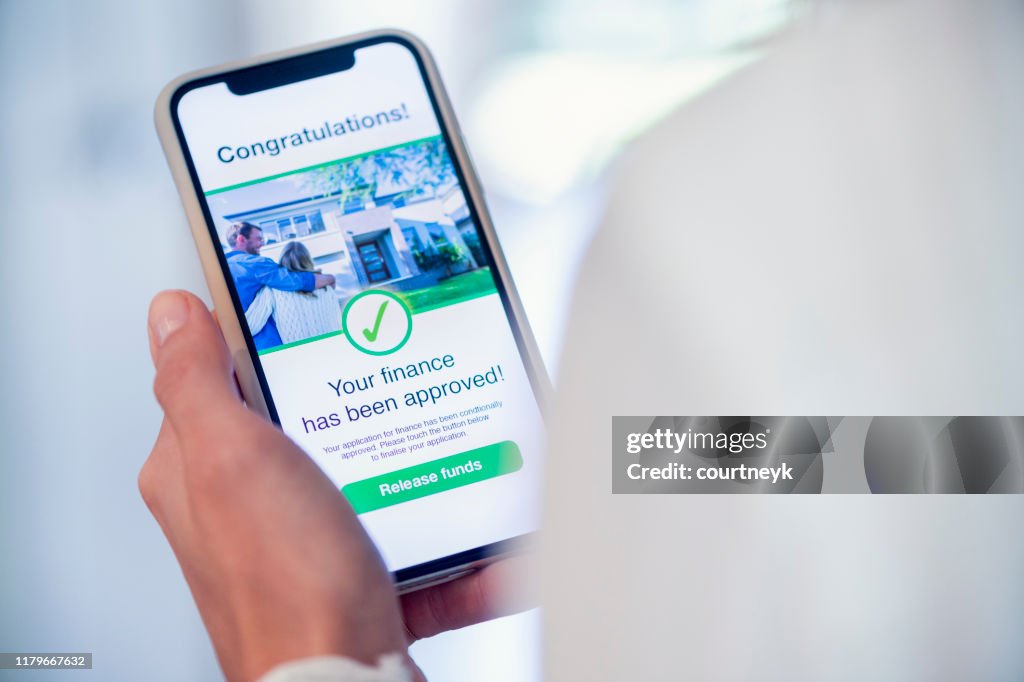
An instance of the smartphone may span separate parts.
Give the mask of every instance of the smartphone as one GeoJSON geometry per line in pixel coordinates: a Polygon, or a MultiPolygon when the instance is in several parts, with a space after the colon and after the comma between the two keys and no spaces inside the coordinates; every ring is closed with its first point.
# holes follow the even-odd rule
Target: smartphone
{"type": "Polygon", "coordinates": [[[483,200],[483,195],[433,60],[418,39],[402,32],[382,30],[184,75],[166,86],[156,105],[156,125],[184,206],[244,398],[300,445],[342,491],[381,552],[400,589],[407,590],[451,578],[510,551],[537,529],[547,378],[483,200]]]}

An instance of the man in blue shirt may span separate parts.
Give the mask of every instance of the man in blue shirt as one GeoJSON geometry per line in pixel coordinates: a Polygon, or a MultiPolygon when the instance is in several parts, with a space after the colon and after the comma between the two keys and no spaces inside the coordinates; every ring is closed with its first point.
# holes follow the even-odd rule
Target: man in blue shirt
{"type": "MultiPolygon", "coordinates": [[[[232,250],[225,255],[243,309],[247,309],[263,286],[286,291],[311,291],[336,284],[334,276],[307,272],[299,272],[288,270],[271,259],[258,255],[264,243],[262,229],[252,223],[242,222],[233,225],[228,235],[228,243],[232,250]]],[[[252,336],[257,350],[270,348],[283,344],[272,315],[262,329],[252,336]]]]}

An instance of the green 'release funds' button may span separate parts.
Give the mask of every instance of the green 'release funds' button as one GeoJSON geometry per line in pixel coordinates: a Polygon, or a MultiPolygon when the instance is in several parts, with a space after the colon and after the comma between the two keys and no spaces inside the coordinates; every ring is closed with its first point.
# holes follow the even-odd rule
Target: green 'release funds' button
{"type": "Polygon", "coordinates": [[[376,510],[518,471],[523,463],[518,446],[512,441],[503,441],[458,454],[423,463],[345,485],[342,490],[357,514],[376,510]]]}

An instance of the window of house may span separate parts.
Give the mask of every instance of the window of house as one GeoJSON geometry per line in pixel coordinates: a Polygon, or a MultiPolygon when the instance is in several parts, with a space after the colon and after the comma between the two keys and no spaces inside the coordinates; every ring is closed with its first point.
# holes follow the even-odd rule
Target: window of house
{"type": "Polygon", "coordinates": [[[427,231],[436,246],[443,246],[449,244],[449,241],[440,225],[433,223],[427,225],[427,231]]]}
{"type": "Polygon", "coordinates": [[[319,233],[325,231],[325,227],[320,210],[308,213],[309,229],[309,233],[319,233]]]}
{"type": "Polygon", "coordinates": [[[267,221],[259,223],[259,226],[263,233],[265,244],[272,244],[281,241],[280,231],[276,221],[267,221]]]}
{"type": "Polygon", "coordinates": [[[343,206],[343,213],[348,214],[363,210],[365,206],[365,202],[363,198],[357,197],[346,199],[343,206]]]}
{"type": "Polygon", "coordinates": [[[402,232],[411,251],[416,252],[423,252],[424,248],[416,229],[412,227],[402,227],[402,232]]]}
{"type": "Polygon", "coordinates": [[[297,233],[292,223],[291,218],[282,218],[277,221],[281,236],[282,241],[295,238],[297,233]]]}

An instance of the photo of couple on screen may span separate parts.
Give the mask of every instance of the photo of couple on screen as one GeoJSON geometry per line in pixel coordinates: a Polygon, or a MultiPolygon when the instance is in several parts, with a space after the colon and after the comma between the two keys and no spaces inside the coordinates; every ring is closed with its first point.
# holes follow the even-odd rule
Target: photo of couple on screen
{"type": "Polygon", "coordinates": [[[222,244],[237,294],[258,351],[264,352],[343,333],[341,311],[349,299],[366,289],[385,289],[399,295],[414,314],[495,292],[494,283],[480,239],[442,138],[434,137],[395,147],[213,192],[206,196],[224,240],[222,244]]]}

